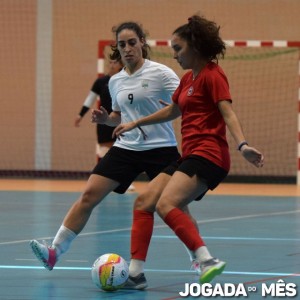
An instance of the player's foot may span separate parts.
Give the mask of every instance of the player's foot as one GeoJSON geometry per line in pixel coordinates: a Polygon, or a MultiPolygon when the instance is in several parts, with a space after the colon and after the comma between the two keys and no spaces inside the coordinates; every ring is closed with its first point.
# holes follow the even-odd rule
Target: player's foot
{"type": "Polygon", "coordinates": [[[196,272],[197,275],[200,275],[201,274],[201,270],[199,261],[198,261],[195,259],[194,258],[191,262],[191,266],[190,269],[196,272]]]}
{"type": "Polygon", "coordinates": [[[135,277],[130,276],[125,284],[122,288],[123,289],[128,289],[141,290],[147,288],[148,285],[144,273],[141,273],[135,277]]]}
{"type": "Polygon", "coordinates": [[[212,258],[212,259],[206,261],[200,264],[201,271],[200,282],[202,284],[211,282],[216,276],[221,274],[225,268],[226,266],[226,262],[220,261],[220,260],[216,258],[212,258]]]}
{"type": "Polygon", "coordinates": [[[201,270],[199,261],[196,258],[194,252],[189,250],[185,245],[184,243],[183,246],[184,246],[189,257],[191,263],[190,270],[195,271],[196,274],[199,275],[201,274],[201,270]]]}
{"type": "Polygon", "coordinates": [[[57,261],[56,252],[55,248],[48,246],[46,243],[42,244],[35,240],[31,240],[33,241],[30,241],[30,246],[33,252],[37,258],[43,265],[46,269],[51,270],[52,270],[55,265],[57,261]]]}

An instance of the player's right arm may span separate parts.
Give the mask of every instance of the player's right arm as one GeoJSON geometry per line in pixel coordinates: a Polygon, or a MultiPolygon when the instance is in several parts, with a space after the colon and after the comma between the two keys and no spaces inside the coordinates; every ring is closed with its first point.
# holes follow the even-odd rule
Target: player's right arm
{"type": "Polygon", "coordinates": [[[148,116],[144,117],[132,122],[126,123],[121,124],[116,127],[113,133],[113,136],[117,136],[121,135],[124,131],[129,131],[137,127],[154,124],[166,122],[170,121],[174,119],[175,119],[181,115],[181,112],[177,104],[173,103],[156,112],[148,116]]]}
{"type": "Polygon", "coordinates": [[[115,127],[120,124],[121,120],[121,113],[116,111],[112,111],[109,115],[105,108],[101,106],[99,109],[100,110],[94,109],[92,112],[91,120],[93,122],[91,123],[104,124],[108,126],[115,127]]]}

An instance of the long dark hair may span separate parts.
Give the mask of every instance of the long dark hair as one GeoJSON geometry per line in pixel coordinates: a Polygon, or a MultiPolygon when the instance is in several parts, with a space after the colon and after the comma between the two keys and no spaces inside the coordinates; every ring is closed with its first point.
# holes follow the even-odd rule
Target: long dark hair
{"type": "Polygon", "coordinates": [[[181,26],[176,29],[173,33],[177,35],[181,38],[187,41],[188,45],[197,53],[204,58],[210,60],[218,61],[218,58],[224,58],[226,47],[224,42],[221,38],[219,34],[220,27],[214,22],[206,19],[198,15],[194,15],[188,19],[188,23],[181,26]]]}
{"type": "Polygon", "coordinates": [[[121,56],[117,47],[118,35],[122,30],[126,29],[134,31],[137,35],[140,40],[143,40],[144,44],[142,48],[142,54],[143,58],[145,58],[149,59],[150,57],[150,52],[151,50],[149,45],[147,44],[146,39],[146,34],[143,30],[141,25],[140,25],[135,22],[124,22],[119,25],[112,28],[112,30],[115,35],[115,39],[116,43],[112,45],[111,46],[112,54],[110,54],[110,58],[114,60],[116,59],[119,60],[121,59],[121,56]]]}

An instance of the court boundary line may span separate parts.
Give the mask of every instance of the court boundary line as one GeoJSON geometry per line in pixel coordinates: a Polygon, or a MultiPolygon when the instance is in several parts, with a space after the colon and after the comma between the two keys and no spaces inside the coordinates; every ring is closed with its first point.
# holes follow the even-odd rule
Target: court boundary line
{"type": "MultiPolygon", "coordinates": [[[[225,271],[221,274],[230,275],[239,275],[260,276],[284,276],[289,277],[291,276],[296,277],[300,277],[300,273],[279,273],[273,272],[252,272],[232,271],[225,271]]],[[[147,269],[146,267],[145,272],[170,273],[185,273],[189,274],[189,273],[193,274],[196,273],[192,270],[188,270],[168,269],[147,269]]],[[[48,271],[42,266],[27,266],[15,265],[17,266],[9,265],[0,265],[0,269],[30,269],[43,270],[48,271]]],[[[82,271],[90,271],[92,267],[55,267],[55,270],[60,271],[75,271],[73,270],[82,271]]]]}
{"type": "MultiPolygon", "coordinates": [[[[236,220],[255,218],[264,217],[277,216],[282,215],[295,214],[300,213],[300,208],[299,210],[287,211],[275,212],[271,213],[253,214],[248,215],[238,216],[219,218],[210,219],[201,221],[197,221],[197,224],[207,224],[215,222],[231,221],[236,220]]],[[[112,234],[110,233],[118,232],[131,231],[131,227],[126,227],[128,228],[122,228],[109,230],[80,233],[77,238],[93,235],[104,234],[112,234]]],[[[19,240],[3,242],[0,242],[0,246],[5,245],[10,245],[24,243],[29,242],[33,239],[27,239],[23,240],[19,240]]],[[[168,228],[168,226],[164,224],[165,225],[155,225],[153,229],[168,228]]],[[[51,237],[44,237],[36,238],[34,239],[41,240],[50,240],[54,238],[54,237],[49,236],[51,237]]]]}

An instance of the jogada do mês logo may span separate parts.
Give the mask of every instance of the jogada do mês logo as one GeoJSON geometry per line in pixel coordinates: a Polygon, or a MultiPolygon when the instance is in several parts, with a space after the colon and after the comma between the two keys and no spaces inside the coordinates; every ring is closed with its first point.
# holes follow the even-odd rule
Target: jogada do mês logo
{"type": "Polygon", "coordinates": [[[297,296],[297,285],[293,283],[286,283],[281,279],[274,283],[268,284],[263,282],[260,287],[245,285],[241,283],[237,284],[231,283],[226,283],[222,284],[218,283],[214,285],[207,283],[203,284],[195,283],[190,284],[185,282],[184,290],[179,292],[180,297],[187,297],[189,296],[201,298],[208,297],[236,297],[241,298],[243,297],[248,298],[250,294],[254,293],[259,294],[264,298],[271,297],[289,297],[293,298],[293,297],[297,296]]]}

